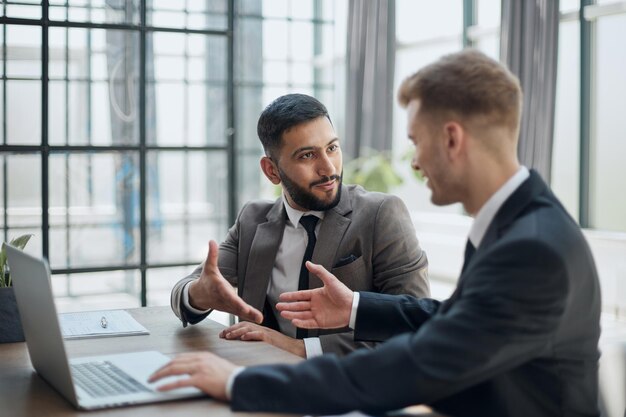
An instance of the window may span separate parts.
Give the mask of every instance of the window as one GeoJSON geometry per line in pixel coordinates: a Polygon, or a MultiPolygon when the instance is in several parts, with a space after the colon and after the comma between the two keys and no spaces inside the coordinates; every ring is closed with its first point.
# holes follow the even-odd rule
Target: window
{"type": "Polygon", "coordinates": [[[618,43],[626,34],[626,1],[599,1],[595,4],[573,0],[561,4],[561,20],[559,38],[559,61],[558,65],[555,140],[552,174],[552,187],[568,209],[583,227],[618,232],[626,232],[626,195],[615,190],[621,190],[626,169],[623,163],[623,155],[626,151],[623,138],[621,122],[623,110],[626,106],[626,85],[621,69],[626,65],[626,54],[618,43]],[[583,7],[583,21],[579,20],[579,9],[583,7]]]}
{"type": "Polygon", "coordinates": [[[35,234],[26,251],[48,257],[53,273],[53,288],[62,308],[75,299],[72,308],[122,307],[166,303],[172,285],[204,257],[207,238],[224,236],[236,209],[229,200],[232,193],[231,158],[228,126],[232,117],[228,64],[232,59],[228,1],[187,2],[149,1],[143,11],[139,1],[100,0],[86,1],[51,0],[47,6],[35,1],[4,2],[2,10],[2,101],[1,117],[4,122],[1,134],[2,181],[0,185],[3,237],[6,241],[21,233],[35,234]]]}
{"type": "Polygon", "coordinates": [[[53,288],[61,310],[88,309],[168,304],[171,286],[205,258],[208,238],[222,240],[242,203],[273,191],[264,190],[258,162],[262,150],[256,136],[256,123],[261,109],[280,94],[297,91],[317,95],[341,121],[340,69],[345,53],[345,23],[346,1],[319,0],[263,2],[259,0],[224,0],[171,2],[166,0],[50,0],[47,6],[36,0],[3,1],[0,20],[0,76],[0,223],[5,241],[24,233],[34,234],[26,252],[48,257],[53,273],[53,288]]]}

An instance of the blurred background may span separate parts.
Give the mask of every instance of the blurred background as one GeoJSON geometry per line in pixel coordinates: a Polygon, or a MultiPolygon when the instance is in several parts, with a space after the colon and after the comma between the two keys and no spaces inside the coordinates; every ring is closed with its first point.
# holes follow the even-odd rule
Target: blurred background
{"type": "MultiPolygon", "coordinates": [[[[412,213],[420,242],[429,255],[434,296],[441,298],[449,293],[460,269],[462,250],[471,221],[459,206],[433,207],[429,191],[410,170],[405,112],[395,102],[395,91],[405,77],[445,54],[472,47],[510,64],[515,43],[529,58],[543,52],[548,90],[548,111],[527,123],[548,130],[549,146],[529,161],[542,160],[541,172],[575,220],[582,225],[596,255],[603,284],[605,311],[618,316],[626,315],[626,137],[622,122],[626,109],[626,47],[626,1],[561,0],[531,2],[553,10],[554,20],[535,31],[513,35],[521,1],[507,0],[167,0],[23,0],[2,2],[0,22],[0,219],[3,241],[32,232],[26,251],[49,259],[54,290],[61,311],[169,304],[170,287],[205,258],[209,238],[222,240],[242,204],[253,198],[276,198],[276,190],[261,174],[258,162],[263,152],[255,132],[258,115],[276,96],[297,91],[315,96],[327,106],[344,148],[345,182],[359,182],[369,189],[390,192],[403,198],[412,213]],[[529,43],[547,37],[553,49],[544,50],[529,43]]],[[[535,87],[522,81],[526,92],[543,87],[541,76],[535,87]]],[[[541,98],[533,102],[527,113],[544,103],[541,98]]]]}

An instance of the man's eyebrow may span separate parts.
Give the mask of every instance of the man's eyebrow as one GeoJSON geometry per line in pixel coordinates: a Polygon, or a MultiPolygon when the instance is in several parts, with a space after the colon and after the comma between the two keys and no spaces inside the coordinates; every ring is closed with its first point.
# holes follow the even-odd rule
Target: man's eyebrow
{"type": "MultiPolygon", "coordinates": [[[[292,156],[294,156],[299,153],[305,151],[309,151],[317,149],[317,147],[311,146],[305,146],[307,147],[302,147],[297,149],[292,152],[292,156]]],[[[335,137],[324,146],[328,146],[334,143],[339,141],[339,137],[335,137]]]]}

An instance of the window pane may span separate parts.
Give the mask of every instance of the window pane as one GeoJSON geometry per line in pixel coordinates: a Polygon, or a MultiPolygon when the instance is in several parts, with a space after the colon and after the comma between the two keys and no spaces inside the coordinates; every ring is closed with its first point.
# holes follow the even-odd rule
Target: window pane
{"type": "Polygon", "coordinates": [[[555,125],[552,162],[552,172],[551,187],[572,216],[578,219],[579,195],[580,128],[580,72],[576,69],[580,67],[580,48],[578,47],[580,38],[580,26],[578,21],[560,23],[558,53],[556,102],[555,109],[555,125]]]}
{"type": "Polygon", "coordinates": [[[266,17],[287,18],[288,9],[288,0],[275,0],[271,1],[263,1],[263,15],[266,17]]]}
{"type": "Polygon", "coordinates": [[[226,102],[226,38],[216,36],[191,35],[164,33],[154,33],[152,42],[155,46],[154,78],[148,76],[147,95],[147,123],[152,124],[156,129],[148,129],[148,143],[173,146],[225,144],[226,140],[227,107],[226,102]]]}
{"type": "Polygon", "coordinates": [[[41,19],[41,1],[35,0],[21,0],[18,2],[22,4],[6,4],[6,17],[14,18],[37,19],[41,19]]]}
{"type": "Polygon", "coordinates": [[[261,82],[263,79],[263,67],[262,69],[263,54],[262,39],[263,23],[261,19],[242,19],[236,19],[234,46],[235,72],[234,76],[236,81],[261,82]]]}
{"type": "Polygon", "coordinates": [[[463,19],[463,4],[462,0],[441,0],[437,1],[425,0],[398,0],[396,8],[396,32],[397,40],[402,43],[408,43],[443,37],[458,36],[462,35],[463,19]]]}
{"type": "Polygon", "coordinates": [[[579,10],[580,6],[580,0],[560,0],[559,7],[560,7],[560,11],[565,12],[567,12],[579,10]]]}
{"type": "Polygon", "coordinates": [[[140,273],[135,270],[118,271],[83,273],[68,275],[52,275],[51,283],[58,312],[87,311],[110,309],[120,309],[140,307],[140,273]]]}
{"type": "Polygon", "coordinates": [[[53,268],[122,265],[139,263],[139,179],[137,154],[125,153],[99,153],[97,154],[53,154],[50,158],[49,184],[50,194],[50,262],[53,268]]]}
{"type": "Polygon", "coordinates": [[[149,25],[157,27],[164,27],[194,29],[205,30],[203,29],[225,30],[228,26],[228,4],[227,0],[196,1],[174,2],[167,0],[153,0],[152,7],[147,9],[147,20],[149,25]]]}
{"type": "Polygon", "coordinates": [[[269,21],[264,21],[263,26],[263,57],[266,59],[283,59],[288,55],[289,47],[288,49],[289,35],[288,25],[286,21],[277,21],[271,20],[269,21]]]}
{"type": "Polygon", "coordinates": [[[148,211],[148,259],[150,263],[160,264],[169,262],[198,261],[198,248],[206,249],[208,240],[213,239],[220,241],[224,238],[228,228],[227,201],[228,179],[226,152],[205,152],[201,151],[185,152],[160,151],[148,153],[148,185],[146,198],[148,211]]]}
{"type": "Polygon", "coordinates": [[[6,41],[7,45],[6,60],[6,73],[7,77],[15,77],[41,79],[41,28],[28,26],[16,25],[6,25],[6,41]]]}
{"type": "Polygon", "coordinates": [[[6,192],[7,212],[7,224],[9,231],[7,238],[11,239],[23,234],[30,233],[35,235],[28,244],[26,251],[37,256],[41,255],[41,157],[37,154],[3,154],[3,163],[6,167],[6,176],[7,188],[6,192]]]}
{"type": "Polygon", "coordinates": [[[476,12],[477,24],[482,27],[499,27],[501,19],[501,0],[476,0],[477,5],[476,12]]]}
{"type": "Polygon", "coordinates": [[[239,149],[261,149],[261,144],[257,134],[256,126],[259,116],[265,105],[269,104],[262,101],[263,87],[239,87],[236,91],[237,97],[236,99],[238,111],[236,121],[237,144],[239,149]]]}
{"type": "Polygon", "coordinates": [[[67,20],[75,22],[106,23],[131,24],[139,24],[140,20],[139,5],[139,0],[91,0],[87,1],[83,0],[50,0],[50,6],[49,13],[50,19],[60,21],[67,20]]]}
{"type": "Polygon", "coordinates": [[[626,175],[626,166],[623,161],[626,150],[626,142],[623,131],[624,108],[626,110],[626,84],[624,80],[624,68],[626,68],[626,48],[616,47],[615,39],[626,39],[626,14],[598,18],[596,36],[595,101],[595,131],[592,156],[591,205],[592,226],[596,228],[622,231],[626,231],[626,194],[615,190],[623,190],[624,179],[626,175]]]}
{"type": "Polygon", "coordinates": [[[130,145],[137,144],[139,140],[139,38],[137,32],[113,30],[70,28],[50,28],[50,74],[51,80],[49,86],[49,144],[96,145],[130,145]]]}
{"type": "MultiPolygon", "coordinates": [[[[148,306],[170,306],[170,301],[171,291],[173,287],[179,280],[188,275],[195,269],[196,265],[191,265],[186,267],[164,268],[152,268],[147,270],[147,280],[148,284],[147,299],[148,306]]],[[[194,258],[199,259],[198,264],[200,264],[200,260],[204,260],[207,254],[208,244],[208,239],[204,246],[196,248],[194,258]]],[[[213,320],[213,315],[210,316],[213,320]]]]}
{"type": "Polygon", "coordinates": [[[313,19],[313,0],[290,0],[290,12],[291,18],[296,19],[313,19]]]}
{"type": "Polygon", "coordinates": [[[7,143],[12,144],[37,144],[41,143],[41,81],[7,81],[6,86],[7,94],[6,120],[7,130],[7,143]]]}
{"type": "Polygon", "coordinates": [[[494,59],[499,60],[500,36],[501,0],[477,0],[476,23],[482,34],[481,36],[474,40],[475,47],[494,59]]]}

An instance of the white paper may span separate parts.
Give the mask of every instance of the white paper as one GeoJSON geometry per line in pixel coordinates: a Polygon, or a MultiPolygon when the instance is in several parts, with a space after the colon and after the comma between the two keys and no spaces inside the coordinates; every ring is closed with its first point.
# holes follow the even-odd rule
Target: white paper
{"type": "Polygon", "coordinates": [[[126,310],[104,310],[102,311],[95,311],[64,313],[58,315],[62,334],[65,339],[78,338],[117,336],[149,334],[148,330],[134,319],[126,310]]]}

